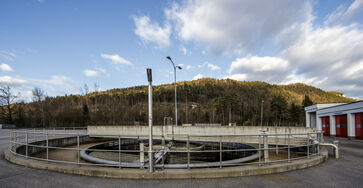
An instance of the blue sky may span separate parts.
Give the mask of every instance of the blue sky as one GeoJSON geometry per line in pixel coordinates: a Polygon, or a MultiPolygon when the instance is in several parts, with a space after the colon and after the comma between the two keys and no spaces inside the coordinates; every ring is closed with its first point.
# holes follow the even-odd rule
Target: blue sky
{"type": "Polygon", "coordinates": [[[219,79],[226,78],[251,81],[259,80],[274,84],[285,84],[301,82],[328,90],[343,92],[346,96],[363,99],[363,1],[290,1],[280,0],[242,1],[238,0],[192,1],[103,1],[89,0],[85,1],[25,0],[2,0],[0,4],[0,84],[9,85],[22,94],[23,98],[29,100],[33,87],[40,87],[50,96],[81,93],[79,88],[87,84],[92,92],[95,82],[103,90],[147,84],[145,68],[153,68],[154,85],[173,82],[173,68],[165,57],[170,55],[176,63],[184,68],[176,73],[178,81],[210,77],[219,79]]]}

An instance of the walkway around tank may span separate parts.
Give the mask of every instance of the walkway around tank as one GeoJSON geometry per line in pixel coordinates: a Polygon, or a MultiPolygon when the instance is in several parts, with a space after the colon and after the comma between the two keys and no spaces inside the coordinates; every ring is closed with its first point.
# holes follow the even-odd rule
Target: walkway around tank
{"type": "MultiPolygon", "coordinates": [[[[293,186],[304,187],[359,187],[363,182],[362,178],[363,176],[363,142],[358,140],[350,140],[340,139],[340,144],[341,158],[338,160],[331,158],[326,162],[318,166],[306,169],[284,173],[269,175],[232,178],[206,179],[170,180],[140,180],[118,179],[108,179],[92,177],[73,175],[28,168],[12,164],[4,159],[3,152],[8,149],[9,140],[5,137],[10,134],[8,130],[0,130],[0,150],[1,154],[0,165],[0,184],[4,187],[96,187],[164,187],[230,187],[234,186],[243,187],[247,187],[251,186],[256,187],[289,187],[293,186]]],[[[329,138],[324,139],[329,140],[329,138]]]]}

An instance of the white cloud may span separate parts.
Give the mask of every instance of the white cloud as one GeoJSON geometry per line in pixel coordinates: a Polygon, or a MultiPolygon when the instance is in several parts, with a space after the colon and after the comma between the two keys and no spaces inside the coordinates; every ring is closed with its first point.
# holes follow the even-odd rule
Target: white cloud
{"type": "Polygon", "coordinates": [[[262,57],[252,56],[248,56],[243,58],[238,58],[232,62],[228,71],[229,75],[228,78],[239,80],[248,80],[252,81],[257,80],[266,81],[272,83],[279,83],[283,81],[290,73],[291,69],[288,61],[284,59],[276,57],[268,57],[270,56],[262,57]]]}
{"type": "Polygon", "coordinates": [[[70,88],[72,88],[74,87],[70,84],[68,83],[71,82],[71,79],[67,78],[69,77],[56,75],[54,76],[52,76],[50,82],[51,83],[56,84],[54,85],[59,85],[70,88]]]}
{"type": "Polygon", "coordinates": [[[309,1],[263,0],[262,1],[220,0],[210,1],[196,0],[194,1],[188,1],[178,4],[176,3],[170,8],[165,11],[167,18],[171,21],[176,24],[176,29],[179,37],[185,41],[194,41],[212,49],[214,52],[230,54],[242,54],[245,52],[251,52],[260,50],[261,46],[266,42],[274,43],[277,36],[282,33],[288,28],[295,24],[303,22],[310,16],[311,8],[309,1]]]}
{"type": "Polygon", "coordinates": [[[10,72],[14,70],[8,65],[4,63],[0,65],[0,70],[5,71],[6,73],[6,71],[10,72]]]}
{"type": "Polygon", "coordinates": [[[280,41],[282,51],[275,57],[269,57],[247,56],[239,58],[232,62],[229,68],[227,78],[242,80],[259,80],[279,84],[285,84],[297,82],[301,82],[312,85],[327,90],[333,90],[345,93],[349,96],[363,99],[363,35],[362,24],[353,20],[358,18],[357,12],[362,12],[361,8],[363,1],[355,1],[348,8],[340,7],[328,17],[323,25],[319,25],[313,24],[315,18],[311,15],[305,17],[305,20],[301,20],[293,23],[290,27],[286,27],[280,34],[276,35],[278,41],[280,41]]]}
{"type": "Polygon", "coordinates": [[[117,54],[101,54],[101,57],[107,59],[111,60],[113,64],[119,64],[128,65],[132,65],[132,63],[131,62],[127,60],[122,57],[121,57],[117,54]]]}
{"type": "Polygon", "coordinates": [[[240,81],[244,81],[247,80],[248,75],[246,74],[235,74],[228,76],[224,77],[224,79],[228,79],[227,78],[236,80],[240,81]]]}
{"type": "Polygon", "coordinates": [[[203,75],[199,73],[200,74],[198,74],[192,78],[194,79],[192,80],[196,80],[204,77],[203,75]]]}
{"type": "Polygon", "coordinates": [[[276,71],[285,70],[289,67],[289,63],[285,60],[280,58],[274,57],[267,57],[247,56],[249,57],[242,58],[238,58],[234,61],[232,62],[230,67],[228,71],[229,73],[245,71],[257,73],[255,72],[261,72],[276,71]]]}
{"type": "Polygon", "coordinates": [[[335,88],[339,91],[346,93],[350,96],[361,96],[363,99],[362,90],[358,92],[350,89],[345,89],[347,85],[353,85],[358,88],[362,88],[363,84],[363,32],[357,25],[353,24],[348,26],[344,26],[340,25],[336,26],[326,26],[319,28],[308,30],[304,36],[300,38],[298,42],[284,50],[282,56],[295,64],[293,65],[296,70],[296,76],[306,80],[314,77],[316,81],[310,83],[323,89],[332,90],[335,88]]]}
{"type": "Polygon", "coordinates": [[[52,76],[50,80],[37,80],[37,81],[49,84],[52,84],[64,87],[70,89],[75,89],[75,87],[70,83],[73,82],[71,79],[65,76],[61,75],[55,75],[53,76],[52,76]]]}
{"type": "Polygon", "coordinates": [[[185,68],[187,69],[185,70],[191,70],[189,69],[195,68],[191,65],[187,65],[185,68]]]}
{"type": "Polygon", "coordinates": [[[26,83],[27,83],[27,81],[22,79],[17,78],[13,78],[9,76],[1,76],[0,79],[0,84],[14,86],[20,86],[26,83]]]}
{"type": "Polygon", "coordinates": [[[187,50],[183,45],[181,48],[180,46],[180,50],[184,53],[182,54],[187,55],[188,51],[187,50]]]}
{"type": "Polygon", "coordinates": [[[220,70],[220,67],[216,65],[212,64],[208,64],[207,66],[209,69],[213,71],[220,70]]]}
{"type": "Polygon", "coordinates": [[[325,22],[326,25],[335,24],[345,24],[353,21],[354,23],[355,19],[360,19],[362,18],[363,6],[363,0],[356,0],[347,8],[343,7],[342,5],[337,8],[333,13],[328,16],[325,22]]]}
{"type": "Polygon", "coordinates": [[[91,70],[87,69],[83,71],[85,75],[85,76],[90,77],[94,77],[99,75],[99,73],[97,71],[93,70],[91,70]]]}
{"type": "Polygon", "coordinates": [[[184,55],[191,55],[192,53],[190,49],[189,51],[186,47],[182,46],[178,49],[180,49],[180,51],[182,51],[184,55]]]}
{"type": "Polygon", "coordinates": [[[14,61],[14,59],[16,56],[15,54],[11,52],[1,51],[0,54],[0,58],[4,60],[5,61],[14,61]]]}
{"type": "Polygon", "coordinates": [[[160,27],[158,23],[154,22],[154,23],[151,22],[149,17],[145,16],[140,16],[142,17],[134,17],[133,19],[136,27],[134,31],[136,35],[140,37],[142,41],[146,42],[155,43],[158,47],[162,48],[167,47],[170,45],[170,41],[171,27],[167,24],[166,23],[164,27],[160,27]]]}

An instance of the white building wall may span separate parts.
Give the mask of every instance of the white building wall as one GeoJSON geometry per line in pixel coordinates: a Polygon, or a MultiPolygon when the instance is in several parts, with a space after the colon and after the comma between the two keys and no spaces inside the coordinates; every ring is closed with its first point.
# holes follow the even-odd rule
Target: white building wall
{"type": "Polygon", "coordinates": [[[356,133],[355,135],[355,115],[354,113],[350,113],[347,115],[347,119],[348,133],[348,137],[355,137],[356,133]]]}
{"type": "Polygon", "coordinates": [[[330,117],[330,135],[334,135],[335,137],[336,133],[336,129],[335,116],[333,115],[328,116],[330,117]]]}
{"type": "Polygon", "coordinates": [[[322,122],[321,124],[322,120],[321,122],[321,117],[316,117],[316,129],[321,131],[322,129],[322,122]]]}

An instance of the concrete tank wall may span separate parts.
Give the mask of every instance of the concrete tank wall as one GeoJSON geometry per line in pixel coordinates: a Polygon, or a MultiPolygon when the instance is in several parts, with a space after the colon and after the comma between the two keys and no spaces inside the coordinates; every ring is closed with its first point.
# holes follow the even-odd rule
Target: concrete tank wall
{"type": "MultiPolygon", "coordinates": [[[[213,135],[247,135],[245,136],[234,136],[222,137],[223,142],[259,143],[259,135],[262,134],[260,126],[237,126],[229,127],[193,126],[153,126],[153,130],[154,138],[159,138],[163,136],[167,139],[171,139],[186,140],[188,135],[190,135],[190,140],[203,141],[219,141],[221,138],[213,135]],[[198,137],[194,135],[207,136],[209,137],[198,137]],[[247,136],[249,135],[257,135],[255,136],[247,136]]],[[[88,126],[88,133],[92,136],[98,136],[102,137],[108,135],[113,135],[114,138],[118,135],[144,135],[144,138],[147,138],[149,127],[147,126],[88,126]]],[[[288,141],[287,134],[301,134],[314,132],[316,128],[296,127],[263,127],[262,130],[268,130],[267,134],[269,135],[269,144],[287,145],[288,141]],[[274,136],[274,134],[283,134],[285,135],[274,136]]],[[[302,144],[306,144],[307,140],[307,134],[303,135],[293,135],[290,141],[290,144],[295,145],[302,144]]],[[[316,138],[316,133],[309,136],[312,139],[316,138]]]]}

